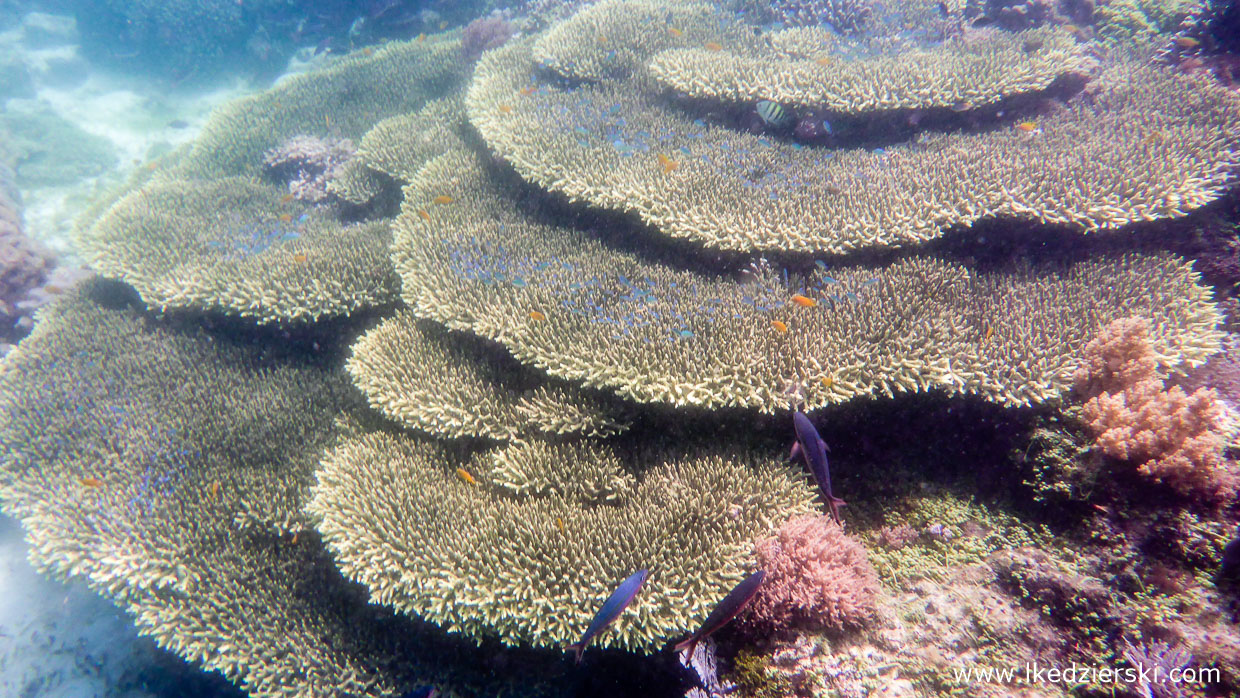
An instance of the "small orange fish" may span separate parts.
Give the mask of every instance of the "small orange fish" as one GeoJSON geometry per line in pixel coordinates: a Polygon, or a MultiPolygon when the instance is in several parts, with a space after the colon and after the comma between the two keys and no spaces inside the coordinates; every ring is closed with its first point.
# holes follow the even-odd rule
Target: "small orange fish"
{"type": "Polygon", "coordinates": [[[369,56],[373,55],[374,51],[371,47],[365,47],[362,52],[364,56],[369,56]]]}
{"type": "Polygon", "coordinates": [[[712,42],[706,42],[703,46],[708,50],[714,52],[722,51],[723,47],[720,43],[711,41],[712,42]]]}
{"type": "Polygon", "coordinates": [[[546,316],[541,312],[537,310],[534,310],[529,312],[529,318],[535,321],[541,322],[546,320],[546,316]]]}
{"type": "Polygon", "coordinates": [[[817,65],[826,67],[831,65],[833,61],[829,56],[824,55],[816,59],[815,62],[817,65]]]}
{"type": "Polygon", "coordinates": [[[566,531],[564,523],[561,517],[556,517],[556,524],[559,531],[562,535],[566,531]]]}
{"type": "Polygon", "coordinates": [[[292,545],[297,545],[299,540],[300,530],[294,532],[291,542],[292,545]]]}
{"type": "Polygon", "coordinates": [[[451,204],[454,200],[451,196],[445,195],[440,195],[435,197],[432,201],[436,204],[451,204]]]}
{"type": "Polygon", "coordinates": [[[307,262],[307,254],[298,252],[294,254],[292,258],[295,263],[302,264],[307,262]]]}
{"type": "Polygon", "coordinates": [[[80,484],[86,487],[93,488],[91,489],[102,487],[104,483],[101,479],[91,476],[87,476],[79,479],[80,484]]]}
{"type": "Polygon", "coordinates": [[[426,33],[421,33],[415,38],[415,43],[420,43],[424,41],[426,37],[426,33]]]}
{"type": "Polygon", "coordinates": [[[1027,133],[1032,133],[1039,130],[1037,124],[1032,121],[1023,121],[1016,124],[1015,127],[1019,131],[1027,133]]]}
{"type": "Polygon", "coordinates": [[[1081,28],[1076,25],[1072,24],[1065,25],[1065,29],[1069,34],[1074,36],[1078,35],[1082,32],[1081,28]]]}
{"type": "Polygon", "coordinates": [[[456,472],[458,478],[467,483],[475,486],[478,482],[475,479],[467,470],[457,467],[456,472]]]}
{"type": "Polygon", "coordinates": [[[212,500],[217,500],[218,498],[221,485],[220,485],[219,481],[213,481],[211,485],[210,491],[212,500]]]}
{"type": "Polygon", "coordinates": [[[332,128],[331,127],[331,122],[330,115],[324,114],[325,127],[328,129],[332,128]]]}
{"type": "Polygon", "coordinates": [[[662,169],[662,173],[667,173],[675,170],[679,167],[679,163],[663,153],[659,153],[657,157],[662,169]]]}
{"type": "Polygon", "coordinates": [[[1186,36],[1182,36],[1174,38],[1174,43],[1179,47],[1183,49],[1189,50],[1199,47],[1201,42],[1197,39],[1186,36]]]}
{"type": "Polygon", "coordinates": [[[280,198],[281,203],[288,203],[292,201],[294,196],[290,193],[284,195],[280,198]]]}
{"type": "Polygon", "coordinates": [[[804,295],[796,294],[791,297],[791,300],[798,305],[805,307],[814,307],[817,305],[817,301],[804,295]]]}
{"type": "Polygon", "coordinates": [[[679,38],[679,37],[683,36],[683,31],[682,31],[675,27],[668,27],[668,33],[675,37],[679,38]]]}
{"type": "Polygon", "coordinates": [[[279,221],[287,223],[292,221],[292,215],[288,213],[284,213],[279,216],[279,221]]]}
{"type": "Polygon", "coordinates": [[[428,211],[424,209],[419,209],[417,212],[419,216],[425,220],[429,221],[431,217],[428,211]]]}
{"type": "Polygon", "coordinates": [[[771,323],[772,327],[780,333],[782,334],[788,332],[788,325],[780,320],[772,320],[771,323]]]}
{"type": "Polygon", "coordinates": [[[439,28],[441,31],[445,29],[449,26],[449,23],[446,19],[439,24],[439,28]]]}
{"type": "Polygon", "coordinates": [[[986,332],[982,341],[987,342],[993,338],[994,334],[994,326],[988,326],[986,332]]]}
{"type": "Polygon", "coordinates": [[[527,96],[532,94],[536,92],[536,88],[532,86],[527,86],[520,89],[519,94],[523,96],[527,96]]]}
{"type": "Polygon", "coordinates": [[[820,380],[824,388],[830,390],[833,386],[834,380],[832,375],[828,375],[826,376],[822,376],[820,380]]]}
{"type": "Polygon", "coordinates": [[[513,109],[510,105],[505,104],[501,104],[497,107],[500,112],[504,114],[508,114],[512,113],[513,109]]]}
{"type": "Polygon", "coordinates": [[[597,42],[601,44],[604,44],[608,42],[608,38],[607,37],[603,35],[599,35],[597,38],[597,42]]]}
{"type": "Polygon", "coordinates": [[[158,162],[153,161],[149,163],[146,166],[148,170],[153,170],[157,168],[158,166],[158,162]]]}

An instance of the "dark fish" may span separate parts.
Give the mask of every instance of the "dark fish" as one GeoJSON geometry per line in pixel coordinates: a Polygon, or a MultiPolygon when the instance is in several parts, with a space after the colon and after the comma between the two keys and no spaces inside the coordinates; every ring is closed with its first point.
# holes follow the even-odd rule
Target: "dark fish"
{"type": "Polygon", "coordinates": [[[757,592],[765,576],[765,572],[760,570],[749,576],[734,587],[708,616],[699,629],[687,638],[674,646],[674,650],[678,652],[687,649],[691,655],[698,642],[720,629],[733,619],[752,599],[757,592]]]}
{"type": "Polygon", "coordinates": [[[945,2],[939,2],[936,7],[942,19],[948,18],[950,14],[948,6],[945,2]]]}
{"type": "Polygon", "coordinates": [[[402,694],[401,698],[436,698],[439,694],[438,689],[432,686],[428,686],[414,689],[402,694]]]}
{"type": "Polygon", "coordinates": [[[1221,563],[1218,575],[1221,579],[1233,581],[1240,581],[1240,528],[1238,528],[1232,540],[1225,545],[1222,554],[1221,563]]]}
{"type": "Polygon", "coordinates": [[[796,441],[792,448],[790,458],[796,458],[798,454],[804,458],[808,467],[813,474],[826,501],[833,519],[837,524],[841,521],[837,509],[845,502],[833,496],[826,453],[829,449],[818,433],[812,423],[804,413],[798,411],[793,414],[796,441]]]}
{"type": "Polygon", "coordinates": [[[576,653],[576,663],[581,662],[583,652],[594,637],[617,618],[632,601],[649,575],[649,570],[640,570],[623,581],[607,599],[592,620],[581,640],[565,648],[576,653]]]}
{"type": "Polygon", "coordinates": [[[183,129],[188,127],[189,123],[184,120],[178,119],[172,121],[168,123],[168,128],[179,129],[183,129]]]}

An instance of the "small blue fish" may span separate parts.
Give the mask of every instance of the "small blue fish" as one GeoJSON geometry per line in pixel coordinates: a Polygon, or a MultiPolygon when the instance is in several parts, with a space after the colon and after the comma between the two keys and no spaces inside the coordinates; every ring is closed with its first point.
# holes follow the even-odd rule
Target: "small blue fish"
{"type": "Polygon", "coordinates": [[[699,642],[723,627],[735,617],[752,599],[759,589],[766,573],[760,570],[749,576],[734,587],[708,616],[699,629],[687,638],[674,646],[674,651],[679,652],[687,649],[690,656],[699,642]]]}
{"type": "Polygon", "coordinates": [[[649,575],[649,570],[644,569],[635,573],[623,581],[607,599],[592,620],[582,638],[576,643],[569,645],[566,649],[575,653],[577,663],[581,662],[583,652],[594,637],[617,618],[632,601],[649,575]]]}
{"type": "Polygon", "coordinates": [[[772,128],[782,128],[790,124],[793,119],[792,115],[781,105],[775,102],[768,100],[761,100],[757,102],[756,109],[758,115],[766,125],[772,128]]]}
{"type": "Polygon", "coordinates": [[[795,459],[798,455],[802,456],[817,482],[835,522],[840,523],[838,507],[844,505],[844,501],[833,496],[828,463],[826,454],[829,449],[818,433],[812,423],[804,413],[797,411],[793,415],[796,440],[791,451],[790,458],[795,459]]]}

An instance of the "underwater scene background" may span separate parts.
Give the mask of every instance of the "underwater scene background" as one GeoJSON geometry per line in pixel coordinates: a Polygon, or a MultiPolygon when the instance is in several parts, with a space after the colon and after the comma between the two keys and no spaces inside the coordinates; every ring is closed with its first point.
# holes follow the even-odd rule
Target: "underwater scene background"
{"type": "Polygon", "coordinates": [[[0,694],[7,696],[661,696],[781,698],[891,696],[1240,696],[1240,4],[1218,0],[633,0],[565,1],[9,0],[0,18],[0,694]]]}

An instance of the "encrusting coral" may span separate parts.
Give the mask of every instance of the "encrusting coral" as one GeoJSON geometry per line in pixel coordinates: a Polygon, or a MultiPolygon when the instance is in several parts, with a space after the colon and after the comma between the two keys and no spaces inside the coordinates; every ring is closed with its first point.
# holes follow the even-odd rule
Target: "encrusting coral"
{"type": "Polygon", "coordinates": [[[212,180],[161,180],[149,183],[119,201],[93,225],[79,232],[78,241],[91,264],[102,273],[132,283],[150,307],[161,310],[200,309],[218,310],[266,322],[308,321],[395,302],[397,290],[387,251],[390,238],[387,220],[342,225],[326,207],[309,207],[284,195],[281,186],[241,177],[224,177],[212,180]]]}
{"type": "Polygon", "coordinates": [[[1158,373],[1161,358],[1149,340],[1149,322],[1142,318],[1122,318],[1113,322],[1084,347],[1082,363],[1076,374],[1077,387],[1086,398],[1082,416],[1095,435],[1097,446],[1107,455],[1134,464],[1143,475],[1165,483],[1185,495],[1201,495],[1218,502],[1234,495],[1240,483],[1240,475],[1235,464],[1224,458],[1223,449],[1228,440],[1221,418],[1222,406],[1213,390],[1200,388],[1190,395],[1177,385],[1167,388],[1158,373]]]}
{"type": "Polygon", "coordinates": [[[1055,81],[1075,73],[1084,74],[1090,65],[1081,48],[1067,31],[1049,27],[1020,33],[988,32],[968,37],[957,37],[934,47],[855,59],[829,50],[814,57],[784,59],[772,55],[769,48],[749,53],[693,48],[667,50],[653,57],[649,64],[650,74],[662,84],[690,98],[705,98],[733,103],[766,100],[850,114],[897,109],[951,108],[958,110],[973,109],[1014,96],[1046,90],[1055,81]]]}
{"type": "Polygon", "coordinates": [[[880,585],[877,573],[867,558],[865,547],[845,534],[840,526],[825,516],[807,515],[787,521],[771,537],[760,540],[755,547],[759,567],[767,573],[749,608],[746,622],[766,632],[778,632],[796,629],[857,628],[871,618],[876,611],[880,585]]]}
{"type": "Polygon", "coordinates": [[[610,435],[626,428],[616,410],[570,386],[550,385],[506,356],[501,348],[487,346],[482,340],[446,331],[430,322],[420,322],[404,311],[363,335],[352,347],[347,369],[372,406],[400,423],[444,438],[479,437],[506,440],[524,433],[610,435]]]}
{"type": "Polygon", "coordinates": [[[611,80],[566,88],[554,83],[530,83],[535,63],[527,42],[512,42],[482,58],[466,97],[469,118],[487,143],[528,181],[576,201],[631,214],[668,235],[723,249],[842,253],[864,248],[908,245],[940,236],[945,229],[992,217],[1030,219],[1091,230],[1183,215],[1219,197],[1240,158],[1240,98],[1206,80],[1124,58],[1108,66],[1096,80],[1097,91],[1039,119],[1033,131],[1003,127],[979,132],[921,133],[882,149],[809,147],[724,128],[670,106],[641,80],[611,80]]]}
{"type": "Polygon", "coordinates": [[[369,587],[372,600],[475,638],[496,636],[505,643],[556,647],[575,641],[618,582],[641,568],[652,574],[620,622],[595,643],[648,652],[699,623],[752,563],[751,541],[773,529],[781,520],[808,511],[812,495],[802,475],[779,464],[779,455],[758,455],[739,444],[671,450],[649,443],[625,459],[622,471],[603,446],[514,444],[493,458],[483,454],[465,463],[439,446],[399,435],[372,431],[344,441],[325,455],[308,509],[318,520],[317,527],[345,574],[369,587]],[[538,473],[557,473],[558,483],[538,473]],[[512,475],[522,471],[524,486],[512,475]]]}
{"type": "Polygon", "coordinates": [[[1058,267],[977,274],[960,265],[920,256],[877,267],[818,268],[810,275],[785,279],[769,267],[756,268],[744,284],[678,270],[606,246],[579,231],[545,223],[521,213],[515,190],[489,174],[476,155],[457,151],[433,159],[406,189],[402,213],[394,223],[393,259],[403,280],[403,297],[415,314],[503,343],[519,360],[537,365],[553,376],[611,390],[631,400],[715,408],[731,406],[773,411],[787,409],[790,389],[796,391],[809,409],[862,396],[932,389],[976,394],[1005,404],[1024,405],[1058,396],[1068,387],[1078,353],[1096,330],[1116,318],[1140,312],[1158,318],[1160,351],[1197,363],[1218,349],[1217,312],[1185,263],[1171,256],[1131,254],[1058,267]],[[429,201],[447,191],[454,200],[421,216],[429,201]]]}
{"type": "Polygon", "coordinates": [[[269,176],[288,183],[289,190],[294,198],[310,203],[320,203],[328,197],[328,186],[340,173],[346,164],[357,152],[352,140],[300,135],[288,139],[278,147],[271,149],[264,154],[263,162],[269,176]]]}

